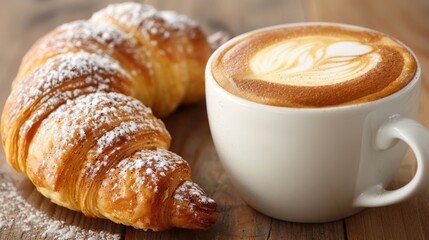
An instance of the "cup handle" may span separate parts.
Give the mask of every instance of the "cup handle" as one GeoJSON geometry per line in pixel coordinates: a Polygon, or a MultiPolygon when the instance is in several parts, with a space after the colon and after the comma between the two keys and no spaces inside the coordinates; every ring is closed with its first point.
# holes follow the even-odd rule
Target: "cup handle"
{"type": "Polygon", "coordinates": [[[389,118],[379,129],[375,140],[375,144],[378,149],[383,150],[387,149],[393,146],[396,142],[399,139],[408,144],[415,154],[417,163],[417,169],[414,177],[404,186],[398,189],[390,191],[385,189],[381,184],[369,187],[356,197],[353,203],[354,207],[373,207],[384,206],[400,202],[410,197],[416,193],[426,188],[429,184],[429,131],[419,123],[413,120],[396,115],[389,118]]]}

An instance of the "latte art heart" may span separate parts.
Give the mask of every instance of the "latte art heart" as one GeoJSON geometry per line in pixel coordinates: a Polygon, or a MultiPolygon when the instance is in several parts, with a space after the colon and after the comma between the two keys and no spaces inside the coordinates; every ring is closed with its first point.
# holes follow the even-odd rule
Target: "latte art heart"
{"type": "Polygon", "coordinates": [[[373,52],[373,47],[354,41],[340,41],[328,37],[324,38],[305,37],[282,42],[263,48],[252,57],[249,64],[252,74],[247,77],[263,80],[274,83],[285,84],[300,86],[316,86],[333,84],[347,81],[363,75],[376,66],[381,60],[380,55],[373,52]]]}
{"type": "Polygon", "coordinates": [[[217,83],[227,91],[237,96],[252,101],[264,104],[288,107],[319,107],[362,103],[376,100],[397,92],[412,80],[416,72],[417,64],[412,54],[401,43],[387,35],[377,32],[360,28],[349,27],[345,25],[313,24],[288,26],[266,29],[247,34],[233,40],[215,53],[211,66],[212,74],[217,83]]]}

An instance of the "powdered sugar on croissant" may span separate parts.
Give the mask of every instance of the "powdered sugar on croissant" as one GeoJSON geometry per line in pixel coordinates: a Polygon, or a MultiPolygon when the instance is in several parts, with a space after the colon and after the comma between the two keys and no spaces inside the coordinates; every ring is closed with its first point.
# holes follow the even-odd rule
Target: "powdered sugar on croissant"
{"type": "Polygon", "coordinates": [[[195,22],[169,11],[156,11],[153,7],[136,3],[113,4],[94,14],[90,20],[73,22],[60,26],[39,40],[25,56],[2,114],[1,125],[2,141],[9,163],[16,169],[27,175],[41,193],[58,204],[93,217],[107,218],[113,221],[143,229],[163,230],[173,227],[205,229],[216,221],[216,204],[190,178],[191,168],[181,157],[167,150],[170,144],[170,136],[162,122],[154,116],[164,116],[176,109],[178,105],[199,101],[204,95],[204,65],[210,54],[210,48],[203,33],[195,22]]]}

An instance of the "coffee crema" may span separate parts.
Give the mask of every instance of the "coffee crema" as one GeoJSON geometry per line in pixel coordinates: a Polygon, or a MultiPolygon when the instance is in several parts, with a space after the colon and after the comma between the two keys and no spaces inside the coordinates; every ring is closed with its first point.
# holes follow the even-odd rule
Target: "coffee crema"
{"type": "Polygon", "coordinates": [[[410,52],[396,40],[379,32],[336,25],[319,25],[303,25],[266,29],[244,35],[234,40],[214,56],[211,69],[214,78],[218,84],[229,92],[240,97],[259,103],[278,106],[295,107],[318,107],[360,103],[372,101],[389,95],[399,90],[408,84],[414,77],[417,66],[416,61],[410,52]]]}

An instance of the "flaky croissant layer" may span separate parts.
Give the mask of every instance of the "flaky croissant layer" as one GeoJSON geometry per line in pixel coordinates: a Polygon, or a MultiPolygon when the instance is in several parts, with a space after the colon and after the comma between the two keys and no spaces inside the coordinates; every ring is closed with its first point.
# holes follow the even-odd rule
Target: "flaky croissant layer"
{"type": "Polygon", "coordinates": [[[30,50],[24,58],[4,108],[1,120],[2,141],[9,163],[17,170],[27,175],[41,193],[59,205],[82,212],[89,217],[107,218],[115,222],[143,229],[163,230],[174,227],[205,229],[212,225],[217,219],[215,202],[207,196],[201,188],[190,180],[191,171],[187,162],[177,155],[167,150],[170,144],[170,136],[162,122],[154,116],[165,116],[176,109],[178,105],[197,102],[204,97],[204,66],[210,54],[210,49],[205,36],[196,23],[185,17],[169,11],[158,11],[150,6],[137,3],[123,3],[109,6],[96,13],[87,21],[78,21],[62,25],[40,39],[30,50]]]}

